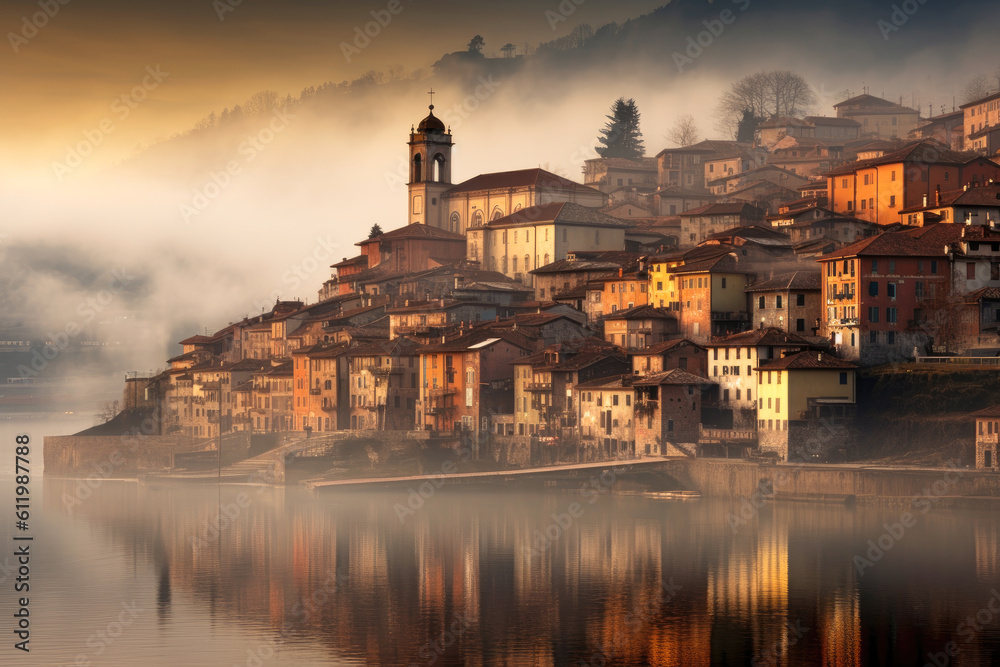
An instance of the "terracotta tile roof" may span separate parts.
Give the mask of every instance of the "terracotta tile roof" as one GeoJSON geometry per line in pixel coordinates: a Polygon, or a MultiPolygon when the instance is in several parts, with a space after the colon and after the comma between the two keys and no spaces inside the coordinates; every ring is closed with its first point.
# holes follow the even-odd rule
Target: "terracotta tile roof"
{"type": "Polygon", "coordinates": [[[996,92],[989,95],[983,98],[978,99],[964,104],[959,106],[960,109],[964,109],[979,105],[996,99],[1000,99],[1000,92],[996,92]]]}
{"type": "Polygon", "coordinates": [[[742,143],[734,141],[712,140],[705,140],[688,146],[666,149],[657,154],[657,158],[668,153],[716,153],[721,157],[735,157],[741,155],[743,152],[752,147],[750,143],[742,143]]]}
{"type": "Polygon", "coordinates": [[[965,295],[964,300],[966,304],[978,303],[985,300],[988,301],[1000,301],[1000,288],[996,287],[984,287],[965,295]]]}
{"type": "Polygon", "coordinates": [[[647,386],[680,385],[687,386],[692,385],[697,386],[716,385],[715,381],[699,376],[677,369],[673,369],[667,371],[636,377],[632,384],[634,386],[647,386]]]}
{"type": "Polygon", "coordinates": [[[717,215],[738,215],[759,213],[759,217],[763,218],[764,211],[748,203],[742,202],[736,202],[734,203],[723,203],[709,204],[698,207],[679,214],[679,217],[693,217],[717,215]]]}
{"type": "Polygon", "coordinates": [[[690,346],[700,350],[705,350],[706,348],[687,339],[682,338],[672,340],[664,341],[633,352],[634,356],[645,356],[662,354],[677,347],[690,346]]]}
{"type": "MultiPolygon", "coordinates": [[[[481,345],[491,340],[495,342],[504,341],[521,348],[530,351],[536,349],[533,340],[521,332],[502,329],[490,329],[480,328],[451,340],[443,343],[424,346],[419,349],[420,354],[448,352],[466,352],[472,350],[474,346],[481,345]]],[[[491,344],[475,349],[485,349],[493,345],[491,344]]]]}
{"type": "Polygon", "coordinates": [[[747,292],[779,291],[796,290],[820,290],[822,278],[820,270],[814,271],[799,271],[778,275],[773,278],[759,282],[746,288],[747,292]]]}
{"type": "Polygon", "coordinates": [[[868,94],[863,94],[851,98],[834,105],[834,108],[847,107],[861,107],[862,105],[870,107],[881,107],[885,108],[900,107],[900,105],[884,99],[868,94]]]}
{"type": "Polygon", "coordinates": [[[630,270],[637,266],[642,253],[620,251],[608,251],[602,252],[574,253],[577,259],[561,259],[528,272],[534,274],[570,273],[597,271],[607,271],[616,272],[620,268],[630,270]]]}
{"type": "Polygon", "coordinates": [[[620,320],[643,320],[647,319],[676,320],[677,316],[672,312],[665,309],[647,305],[640,305],[632,308],[620,310],[610,313],[605,313],[602,317],[603,321],[620,320]]]}
{"type": "Polygon", "coordinates": [[[599,378],[576,384],[574,389],[594,389],[598,388],[613,389],[628,389],[632,387],[633,383],[638,377],[631,374],[624,374],[622,375],[615,375],[599,378]]]}
{"type": "Polygon", "coordinates": [[[776,370],[787,370],[854,369],[858,367],[854,364],[838,358],[826,352],[808,351],[803,351],[762,364],[756,369],[765,371],[776,370]]]}
{"type": "Polygon", "coordinates": [[[611,227],[628,227],[627,222],[607,215],[594,208],[572,203],[555,202],[526,208],[501,218],[489,222],[485,225],[490,228],[557,222],[581,225],[611,227]]]}
{"type": "Polygon", "coordinates": [[[446,241],[465,242],[465,237],[442,229],[423,224],[410,224],[383,234],[371,239],[366,239],[355,244],[361,246],[388,241],[407,239],[430,239],[446,241]]]}
{"type": "MultiPolygon", "coordinates": [[[[825,173],[824,176],[834,176],[854,173],[859,170],[890,164],[902,163],[940,164],[961,166],[978,157],[973,153],[955,151],[934,140],[925,139],[907,144],[903,147],[875,158],[848,163],[825,173]]],[[[859,152],[867,149],[861,148],[859,152]]]]}
{"type": "Polygon", "coordinates": [[[686,258],[684,264],[674,269],[673,273],[678,275],[683,274],[713,272],[738,273],[738,259],[729,252],[725,252],[705,259],[700,259],[689,261],[686,258]]]}
{"type": "Polygon", "coordinates": [[[368,256],[363,254],[350,259],[346,258],[341,262],[331,265],[331,268],[343,268],[358,265],[362,265],[367,266],[368,260],[368,256]]]}
{"type": "Polygon", "coordinates": [[[1000,417],[1000,404],[995,405],[969,414],[970,417],[981,418],[996,418],[1000,417]]]}
{"type": "Polygon", "coordinates": [[[457,185],[448,191],[446,195],[486,190],[533,187],[537,189],[543,188],[567,190],[590,193],[601,194],[598,190],[575,182],[540,168],[482,174],[457,185]]]}
{"type": "Polygon", "coordinates": [[[786,332],[776,328],[770,327],[761,329],[756,329],[731,335],[705,344],[707,348],[718,347],[798,347],[809,348],[813,345],[804,338],[793,333],[786,332]]]}
{"type": "Polygon", "coordinates": [[[829,126],[854,127],[861,127],[861,124],[854,120],[847,118],[812,116],[808,116],[803,119],[814,126],[824,125],[829,126]]]}
{"type": "Polygon", "coordinates": [[[858,241],[832,253],[822,256],[819,261],[859,256],[882,256],[895,257],[906,256],[929,257],[944,257],[946,250],[946,246],[962,239],[964,224],[940,223],[923,227],[906,229],[899,231],[890,231],[858,241]]]}

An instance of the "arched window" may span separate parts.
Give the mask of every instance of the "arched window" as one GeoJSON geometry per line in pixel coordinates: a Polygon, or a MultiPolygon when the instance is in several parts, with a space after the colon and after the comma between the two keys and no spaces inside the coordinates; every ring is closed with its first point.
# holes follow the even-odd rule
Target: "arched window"
{"type": "Polygon", "coordinates": [[[495,207],[491,216],[491,220],[497,220],[503,217],[503,213],[501,209],[499,207],[495,207]]]}
{"type": "Polygon", "coordinates": [[[544,256],[544,265],[548,265],[550,262],[550,257],[548,253],[547,252],[544,256]]]}
{"type": "Polygon", "coordinates": [[[433,181],[438,182],[445,182],[445,157],[439,153],[434,156],[434,168],[433,181]]]}
{"type": "Polygon", "coordinates": [[[456,233],[460,233],[460,227],[461,221],[459,212],[454,212],[450,218],[450,231],[456,233]]]}
{"type": "Polygon", "coordinates": [[[526,254],[524,258],[524,271],[527,272],[530,270],[530,256],[526,254]]]}
{"type": "Polygon", "coordinates": [[[482,226],[484,221],[483,214],[481,210],[477,210],[473,215],[473,226],[482,226]]]}
{"type": "Polygon", "coordinates": [[[422,176],[423,172],[422,165],[422,156],[418,153],[413,157],[412,174],[412,178],[411,182],[416,183],[422,182],[422,176]]]}
{"type": "Polygon", "coordinates": [[[512,260],[512,264],[513,272],[518,272],[518,259],[515,255],[512,260]]]}
{"type": "Polygon", "coordinates": [[[502,260],[502,272],[506,274],[508,270],[507,262],[507,258],[505,255],[502,260]]]}

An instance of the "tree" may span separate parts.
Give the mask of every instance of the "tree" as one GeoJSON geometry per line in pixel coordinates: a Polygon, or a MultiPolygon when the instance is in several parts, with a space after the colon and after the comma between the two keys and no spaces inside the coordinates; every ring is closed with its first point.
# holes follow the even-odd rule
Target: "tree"
{"type": "Polygon", "coordinates": [[[994,91],[989,79],[986,75],[980,74],[969,81],[964,89],[962,97],[963,104],[970,103],[988,96],[994,91]]]}
{"type": "Polygon", "coordinates": [[[669,132],[666,137],[672,144],[678,147],[683,147],[691,145],[697,142],[698,138],[698,130],[693,116],[687,114],[680,117],[669,132]]]}
{"type": "Polygon", "coordinates": [[[107,423],[110,421],[120,413],[119,401],[116,400],[107,402],[101,407],[100,412],[96,415],[96,419],[102,424],[107,423]]]}
{"type": "Polygon", "coordinates": [[[804,115],[816,102],[815,94],[803,77],[793,72],[785,70],[760,71],[746,76],[732,84],[731,88],[721,96],[717,110],[720,128],[733,136],[737,134],[740,124],[745,118],[744,112],[749,112],[753,117],[765,120],[777,117],[798,117],[804,115]]]}
{"type": "Polygon", "coordinates": [[[473,53],[481,54],[483,49],[485,45],[485,39],[480,35],[475,35],[470,41],[468,45],[468,52],[473,53]]]}
{"type": "Polygon", "coordinates": [[[618,158],[637,159],[644,156],[645,150],[640,129],[640,114],[634,99],[619,98],[612,106],[612,114],[607,116],[608,122],[598,139],[602,146],[595,147],[597,152],[602,158],[618,158]]]}
{"type": "Polygon", "coordinates": [[[256,93],[248,99],[244,105],[244,113],[249,116],[262,116],[271,113],[278,105],[278,95],[275,91],[265,90],[256,93]]]}
{"type": "Polygon", "coordinates": [[[758,128],[765,119],[756,116],[751,112],[745,109],[738,124],[736,132],[736,141],[746,143],[753,143],[757,137],[758,128]]]}
{"type": "Polygon", "coordinates": [[[383,232],[380,226],[376,222],[371,228],[369,234],[368,239],[372,239],[382,235],[383,232]]]}
{"type": "Polygon", "coordinates": [[[502,54],[503,53],[504,57],[509,59],[514,57],[516,52],[516,47],[511,43],[506,43],[501,49],[502,54]]]}

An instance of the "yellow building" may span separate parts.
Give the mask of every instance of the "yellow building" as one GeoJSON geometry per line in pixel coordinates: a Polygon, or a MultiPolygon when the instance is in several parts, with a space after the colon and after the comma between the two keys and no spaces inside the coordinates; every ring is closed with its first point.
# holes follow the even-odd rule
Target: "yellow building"
{"type": "MultiPolygon", "coordinates": [[[[806,439],[831,426],[853,418],[856,404],[856,365],[823,352],[804,351],[757,366],[757,408],[759,445],[762,450],[774,452],[783,460],[804,460],[799,451],[806,439]]],[[[827,444],[841,446],[843,442],[827,444]]]]}
{"type": "Polygon", "coordinates": [[[525,209],[466,230],[468,260],[477,261],[485,270],[496,271],[531,286],[534,277],[531,270],[565,258],[569,252],[579,251],[624,250],[626,223],[598,212],[592,208],[570,203],[552,203],[525,209]]]}

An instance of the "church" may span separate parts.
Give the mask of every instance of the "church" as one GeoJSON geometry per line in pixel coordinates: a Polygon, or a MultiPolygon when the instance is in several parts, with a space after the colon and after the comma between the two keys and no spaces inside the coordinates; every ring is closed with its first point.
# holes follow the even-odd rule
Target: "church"
{"type": "Polygon", "coordinates": [[[597,211],[608,204],[608,194],[539,168],[484,174],[455,185],[451,181],[453,137],[442,121],[434,115],[432,103],[428,115],[411,131],[409,142],[408,225],[428,225],[467,238],[467,258],[487,270],[497,271],[531,286],[530,270],[564,258],[571,251],[620,250],[624,248],[626,223],[597,211]]]}

